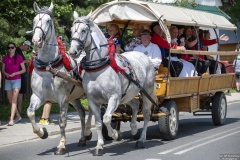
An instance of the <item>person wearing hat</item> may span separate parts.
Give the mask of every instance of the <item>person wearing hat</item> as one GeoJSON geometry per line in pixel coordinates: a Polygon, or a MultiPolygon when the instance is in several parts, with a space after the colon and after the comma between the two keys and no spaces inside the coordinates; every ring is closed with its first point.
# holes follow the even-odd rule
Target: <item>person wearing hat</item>
{"type": "Polygon", "coordinates": [[[134,48],[134,51],[138,51],[144,53],[152,62],[156,70],[157,68],[157,71],[161,63],[162,59],[161,55],[161,51],[157,45],[152,43],[151,42],[151,35],[150,31],[146,30],[145,31],[144,29],[140,35],[142,44],[137,46],[137,47],[134,48]]]}
{"type": "Polygon", "coordinates": [[[151,41],[153,43],[159,46],[162,52],[163,59],[166,55],[167,57],[169,52],[170,47],[167,41],[164,37],[164,35],[163,31],[160,26],[158,22],[153,22],[150,26],[151,30],[153,34],[151,41]]]}
{"type": "MultiPolygon", "coordinates": [[[[21,88],[18,95],[17,104],[17,108],[19,113],[21,113],[22,109],[22,106],[23,94],[25,94],[27,90],[27,72],[26,72],[22,74],[21,75],[21,88]]],[[[27,40],[26,40],[23,42],[16,48],[16,52],[21,56],[24,61],[25,67],[26,69],[26,64],[29,64],[30,60],[26,60],[24,54],[23,56],[23,51],[28,51],[31,47],[32,49],[31,44],[31,42],[27,40]]]]}

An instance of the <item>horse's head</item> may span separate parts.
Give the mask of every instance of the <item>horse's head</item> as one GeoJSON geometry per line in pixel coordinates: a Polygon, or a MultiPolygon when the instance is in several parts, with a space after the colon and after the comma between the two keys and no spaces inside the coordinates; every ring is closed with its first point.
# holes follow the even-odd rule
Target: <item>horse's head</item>
{"type": "Polygon", "coordinates": [[[89,47],[91,43],[91,29],[93,25],[93,23],[90,19],[91,13],[86,16],[82,17],[79,17],[77,12],[74,11],[73,18],[74,16],[74,20],[73,25],[71,29],[71,37],[72,37],[70,46],[69,53],[71,56],[76,57],[80,55],[82,51],[89,47]]]}
{"type": "Polygon", "coordinates": [[[52,20],[53,15],[52,14],[53,9],[54,7],[52,3],[51,3],[50,7],[45,7],[41,9],[38,6],[36,2],[34,2],[34,9],[36,13],[36,16],[34,17],[33,24],[33,34],[32,41],[35,46],[40,49],[42,49],[44,46],[46,42],[50,37],[53,32],[54,28],[52,20]]]}

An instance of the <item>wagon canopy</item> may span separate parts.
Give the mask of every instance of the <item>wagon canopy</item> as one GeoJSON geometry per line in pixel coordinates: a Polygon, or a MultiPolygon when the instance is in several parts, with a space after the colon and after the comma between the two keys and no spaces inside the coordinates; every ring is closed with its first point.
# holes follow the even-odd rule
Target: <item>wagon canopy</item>
{"type": "Polygon", "coordinates": [[[224,30],[235,30],[238,28],[234,24],[230,23],[225,17],[213,14],[180,7],[172,6],[167,5],[163,4],[148,2],[133,0],[126,0],[124,1],[118,0],[112,2],[106,3],[100,6],[92,13],[92,17],[95,23],[100,24],[98,25],[103,25],[108,22],[114,22],[121,25],[130,20],[134,22],[146,22],[150,23],[150,22],[159,20],[166,25],[169,26],[172,24],[183,25],[194,26],[198,26],[210,28],[216,28],[224,30]]]}

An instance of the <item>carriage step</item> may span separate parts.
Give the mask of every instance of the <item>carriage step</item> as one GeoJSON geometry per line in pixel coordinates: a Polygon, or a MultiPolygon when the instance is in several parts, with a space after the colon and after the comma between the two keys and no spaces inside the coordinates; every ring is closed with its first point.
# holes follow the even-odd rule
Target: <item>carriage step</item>
{"type": "Polygon", "coordinates": [[[196,111],[198,112],[193,112],[193,115],[196,116],[201,116],[212,115],[211,111],[196,111]]]}

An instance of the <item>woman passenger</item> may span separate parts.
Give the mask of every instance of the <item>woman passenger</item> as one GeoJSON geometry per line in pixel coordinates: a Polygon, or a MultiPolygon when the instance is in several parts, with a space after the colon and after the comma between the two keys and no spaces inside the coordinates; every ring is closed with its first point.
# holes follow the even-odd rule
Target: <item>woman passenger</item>
{"type": "MultiPolygon", "coordinates": [[[[186,49],[191,50],[195,50],[198,48],[196,48],[198,41],[197,37],[194,37],[192,32],[192,28],[190,27],[186,27],[184,33],[185,41],[185,45],[186,49]]],[[[197,67],[196,69],[198,73],[199,77],[200,76],[207,71],[208,67],[210,66],[210,62],[208,60],[204,60],[204,55],[198,55],[197,67]]],[[[192,55],[192,56],[185,54],[187,55],[182,55],[181,58],[190,62],[195,66],[196,60],[196,55],[192,55]]]]}
{"type": "Polygon", "coordinates": [[[120,55],[122,42],[121,37],[121,31],[118,25],[116,24],[110,24],[108,28],[108,37],[107,35],[108,40],[112,40],[113,39],[115,43],[116,54],[117,53],[119,53],[120,55]]]}

